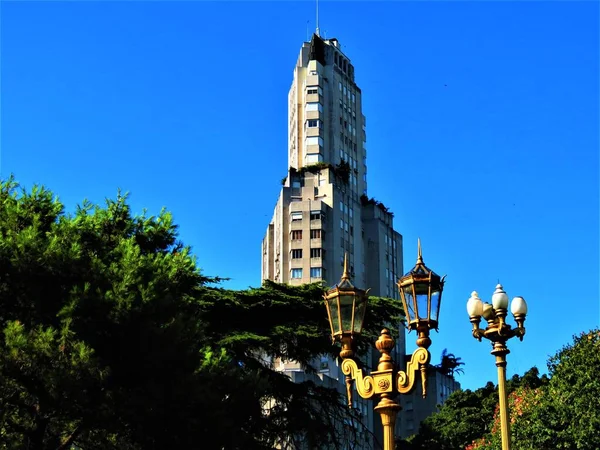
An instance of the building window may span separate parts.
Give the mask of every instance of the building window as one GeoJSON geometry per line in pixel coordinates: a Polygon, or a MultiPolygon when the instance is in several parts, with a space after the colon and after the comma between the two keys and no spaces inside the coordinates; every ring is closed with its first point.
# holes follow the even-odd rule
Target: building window
{"type": "Polygon", "coordinates": [[[312,120],[308,120],[308,127],[311,128],[320,127],[320,121],[315,119],[310,119],[312,120]]]}
{"type": "Polygon", "coordinates": [[[310,274],[311,278],[321,278],[322,274],[322,269],[320,268],[311,268],[310,270],[310,274]]]}
{"type": "Polygon", "coordinates": [[[291,233],[291,239],[294,240],[301,240],[302,238],[302,230],[293,230],[291,233]]]}
{"type": "Polygon", "coordinates": [[[307,91],[307,95],[316,94],[318,94],[318,89],[308,89],[307,91]]]}
{"type": "Polygon", "coordinates": [[[322,112],[323,110],[322,105],[319,103],[312,102],[306,104],[306,111],[317,111],[322,112]]]}
{"type": "Polygon", "coordinates": [[[324,143],[323,139],[320,137],[312,136],[314,137],[307,137],[305,140],[305,142],[306,146],[315,145],[321,146],[322,147],[324,143]]]}
{"type": "Polygon", "coordinates": [[[339,86],[339,90],[342,91],[342,84],[340,81],[338,85],[339,86]]]}
{"type": "Polygon", "coordinates": [[[310,220],[321,220],[323,217],[321,211],[311,211],[310,216],[310,220]]]}
{"type": "Polygon", "coordinates": [[[301,279],[302,277],[302,269],[298,268],[299,269],[292,269],[291,272],[291,278],[294,279],[301,279]]]}
{"type": "Polygon", "coordinates": [[[321,238],[322,234],[322,230],[318,229],[316,230],[310,230],[310,238],[313,239],[317,239],[321,238]]]}
{"type": "Polygon", "coordinates": [[[324,161],[323,160],[323,156],[319,153],[315,153],[317,154],[307,154],[306,157],[306,163],[308,164],[312,164],[320,162],[324,161]]]}
{"type": "Polygon", "coordinates": [[[314,248],[310,249],[310,257],[313,258],[320,258],[322,254],[322,249],[320,248],[314,248]]]}
{"type": "Polygon", "coordinates": [[[344,223],[343,219],[340,219],[340,227],[343,231],[344,227],[344,223]]]}
{"type": "Polygon", "coordinates": [[[302,249],[294,249],[291,251],[292,259],[298,259],[302,258],[302,249]]]}
{"type": "Polygon", "coordinates": [[[353,218],[353,208],[349,208],[349,217],[352,218],[353,218]]]}
{"type": "Polygon", "coordinates": [[[352,93],[352,102],[355,103],[356,99],[355,95],[356,94],[352,93]]]}
{"type": "Polygon", "coordinates": [[[291,218],[292,222],[297,221],[301,221],[302,219],[302,212],[292,212],[291,214],[291,218]]]}

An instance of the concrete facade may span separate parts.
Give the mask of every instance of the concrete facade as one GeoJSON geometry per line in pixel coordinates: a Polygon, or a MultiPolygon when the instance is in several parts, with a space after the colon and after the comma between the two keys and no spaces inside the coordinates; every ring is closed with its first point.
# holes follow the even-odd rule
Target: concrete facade
{"type": "Polygon", "coordinates": [[[422,384],[420,378],[414,391],[407,395],[400,396],[400,403],[402,407],[402,414],[399,415],[399,423],[397,427],[397,431],[402,438],[406,438],[418,432],[420,423],[433,413],[438,411],[451,393],[460,389],[460,383],[451,377],[441,373],[432,366],[428,372],[428,379],[427,396],[424,400],[422,397],[422,384]]]}

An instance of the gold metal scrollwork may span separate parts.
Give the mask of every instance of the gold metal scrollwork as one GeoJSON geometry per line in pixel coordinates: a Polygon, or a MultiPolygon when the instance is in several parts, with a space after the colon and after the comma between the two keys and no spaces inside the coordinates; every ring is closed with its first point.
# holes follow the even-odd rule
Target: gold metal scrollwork
{"type": "Polygon", "coordinates": [[[406,372],[399,371],[397,375],[397,391],[402,394],[410,392],[412,390],[416,377],[416,373],[422,365],[428,364],[430,359],[430,353],[424,348],[418,348],[413,354],[410,361],[407,365],[406,372]]]}
{"type": "Polygon", "coordinates": [[[349,375],[352,379],[356,381],[356,388],[359,394],[362,398],[367,399],[372,397],[374,393],[374,384],[372,376],[364,376],[363,371],[359,369],[355,361],[351,359],[344,359],[341,365],[341,368],[344,375],[349,375]]]}

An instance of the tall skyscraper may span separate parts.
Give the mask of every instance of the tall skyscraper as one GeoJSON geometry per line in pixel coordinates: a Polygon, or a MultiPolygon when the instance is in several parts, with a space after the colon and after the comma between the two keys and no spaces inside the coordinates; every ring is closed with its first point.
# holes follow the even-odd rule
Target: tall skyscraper
{"type": "Polygon", "coordinates": [[[342,274],[344,254],[348,254],[350,269],[354,283],[358,286],[371,288],[372,294],[398,298],[395,282],[402,273],[402,236],[393,229],[393,215],[383,205],[367,197],[367,176],[366,119],[362,112],[362,93],[355,81],[354,67],[343,52],[337,39],[323,39],[315,34],[309,43],[303,43],[294,72],[292,85],[288,97],[288,174],[285,180],[263,242],[262,278],[294,285],[324,280],[330,284],[336,283],[342,274]]]}
{"type": "MultiPolygon", "coordinates": [[[[288,98],[288,170],[262,244],[262,279],[294,285],[322,281],[330,285],[338,283],[343,271],[344,257],[347,253],[353,285],[363,289],[371,288],[370,295],[399,299],[396,281],[403,275],[402,236],[393,228],[393,214],[382,204],[367,195],[367,146],[366,119],[362,112],[362,93],[355,81],[355,70],[337,39],[324,39],[315,33],[310,41],[303,44],[293,74],[293,79],[288,98]]],[[[355,408],[361,413],[368,432],[360,433],[351,449],[379,448],[376,438],[382,435],[380,421],[369,404],[355,395],[355,408]]],[[[341,392],[345,392],[343,375],[336,361],[325,358],[320,361],[319,381],[328,386],[338,386],[341,392]]],[[[276,367],[298,382],[309,378],[318,382],[293,361],[276,361],[276,367]]],[[[405,360],[405,330],[401,326],[395,335],[396,347],[393,357],[403,367],[405,360]]],[[[399,433],[403,423],[402,412],[396,425],[399,433]]],[[[411,429],[403,424],[404,433],[411,429]]],[[[377,354],[372,365],[376,366],[377,354]]],[[[411,424],[418,426],[418,419],[411,424]]]]}
{"type": "MultiPolygon", "coordinates": [[[[331,285],[337,283],[342,275],[344,258],[347,253],[353,284],[364,289],[370,288],[372,295],[398,298],[396,280],[403,274],[402,253],[402,237],[393,227],[393,214],[382,204],[367,196],[367,151],[366,119],[362,112],[362,93],[355,81],[354,67],[336,39],[323,39],[315,33],[310,42],[303,43],[294,72],[288,99],[288,171],[262,245],[262,278],[293,285],[321,281],[331,285]]],[[[334,360],[323,360],[321,364],[321,378],[329,384],[333,381],[343,382],[344,378],[334,360]]],[[[373,420],[373,411],[363,400],[356,398],[356,406],[364,414],[364,423],[376,436],[379,420],[373,420]]],[[[295,362],[281,361],[279,367],[300,382],[305,376],[295,362]]],[[[397,334],[396,356],[400,362],[404,359],[404,329],[397,334]]],[[[373,442],[367,442],[364,448],[372,448],[373,442]]],[[[365,441],[371,440],[365,432],[365,441]]]]}

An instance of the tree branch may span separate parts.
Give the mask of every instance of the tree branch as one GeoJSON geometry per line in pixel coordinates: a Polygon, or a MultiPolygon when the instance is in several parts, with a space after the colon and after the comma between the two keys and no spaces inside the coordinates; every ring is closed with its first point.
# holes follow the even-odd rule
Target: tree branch
{"type": "Polygon", "coordinates": [[[76,437],[80,435],[83,430],[83,423],[79,423],[76,427],[72,433],[58,446],[56,450],[65,450],[69,448],[73,442],[76,437]]]}

